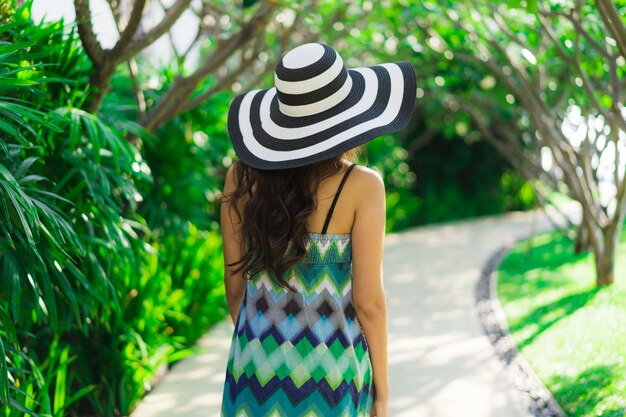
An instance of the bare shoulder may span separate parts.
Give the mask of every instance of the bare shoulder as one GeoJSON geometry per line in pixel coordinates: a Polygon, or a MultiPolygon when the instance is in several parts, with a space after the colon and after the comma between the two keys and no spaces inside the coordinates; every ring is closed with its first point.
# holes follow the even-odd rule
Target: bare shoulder
{"type": "Polygon", "coordinates": [[[383,178],[379,172],[369,167],[361,165],[355,166],[351,175],[354,175],[354,188],[356,196],[367,196],[368,199],[377,196],[384,196],[385,192],[385,186],[383,178]]]}
{"type": "Polygon", "coordinates": [[[370,181],[370,184],[377,182],[384,186],[383,179],[380,173],[374,169],[367,166],[358,164],[353,170],[354,175],[359,177],[361,181],[366,182],[370,181]]]}

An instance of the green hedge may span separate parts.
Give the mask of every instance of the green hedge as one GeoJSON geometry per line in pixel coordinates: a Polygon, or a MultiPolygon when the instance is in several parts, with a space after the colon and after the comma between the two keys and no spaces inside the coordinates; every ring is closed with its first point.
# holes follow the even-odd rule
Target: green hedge
{"type": "MultiPolygon", "coordinates": [[[[90,65],[73,31],[68,35],[63,23],[33,24],[28,3],[15,14],[15,20],[0,29],[0,255],[0,415],[127,415],[140,399],[160,366],[173,362],[191,353],[190,347],[210,326],[226,315],[221,239],[211,202],[200,207],[198,193],[161,194],[163,179],[169,177],[153,170],[166,164],[151,163],[151,156],[126,139],[131,135],[157,144],[161,133],[150,137],[135,122],[122,101],[110,101],[97,116],[80,110],[88,84],[90,65]],[[170,202],[178,202],[177,210],[166,210],[170,202]]],[[[198,179],[203,197],[221,184],[219,164],[213,164],[217,169],[198,179]],[[202,183],[209,175],[213,181],[202,183]]],[[[182,158],[173,162],[182,167],[191,158],[182,158]]],[[[190,185],[173,184],[179,191],[190,185]]],[[[197,166],[187,168],[205,172],[197,166]]]]}

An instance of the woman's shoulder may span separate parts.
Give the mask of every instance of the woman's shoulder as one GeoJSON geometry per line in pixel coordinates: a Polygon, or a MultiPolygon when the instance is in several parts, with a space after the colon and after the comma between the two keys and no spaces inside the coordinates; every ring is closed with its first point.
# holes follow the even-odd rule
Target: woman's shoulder
{"type": "Polygon", "coordinates": [[[351,202],[353,212],[355,212],[361,207],[365,205],[371,205],[374,200],[386,201],[385,189],[385,185],[381,174],[376,170],[364,165],[357,164],[352,170],[350,174],[347,182],[343,188],[347,190],[345,198],[351,202]]]}
{"type": "Polygon", "coordinates": [[[357,164],[353,169],[350,176],[354,176],[354,187],[360,192],[368,192],[382,189],[383,193],[385,187],[382,175],[376,170],[364,165],[357,164]]]}

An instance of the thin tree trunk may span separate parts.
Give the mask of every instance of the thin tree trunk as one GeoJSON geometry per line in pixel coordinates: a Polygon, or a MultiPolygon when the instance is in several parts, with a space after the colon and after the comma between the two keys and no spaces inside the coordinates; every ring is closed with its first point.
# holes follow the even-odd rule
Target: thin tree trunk
{"type": "MultiPolygon", "coordinates": [[[[587,226],[588,222],[586,222],[584,218],[576,229],[576,235],[574,243],[574,253],[579,254],[585,251],[592,249],[592,245],[590,233],[587,226]]],[[[583,210],[582,216],[586,216],[583,210]]]]}
{"type": "Polygon", "coordinates": [[[596,278],[596,283],[597,287],[600,287],[613,284],[614,280],[616,250],[618,243],[619,231],[622,229],[616,223],[612,223],[602,231],[603,243],[602,247],[594,251],[595,256],[596,278]]]}
{"type": "Polygon", "coordinates": [[[100,108],[105,97],[110,89],[109,83],[115,72],[115,66],[108,63],[101,67],[99,66],[95,66],[95,70],[90,79],[90,84],[93,89],[90,99],[84,109],[91,113],[97,113],[100,108]]]}
{"type": "Polygon", "coordinates": [[[595,253],[596,281],[596,286],[599,287],[610,285],[614,282],[614,250],[612,254],[608,247],[606,248],[603,253],[595,253]]]}

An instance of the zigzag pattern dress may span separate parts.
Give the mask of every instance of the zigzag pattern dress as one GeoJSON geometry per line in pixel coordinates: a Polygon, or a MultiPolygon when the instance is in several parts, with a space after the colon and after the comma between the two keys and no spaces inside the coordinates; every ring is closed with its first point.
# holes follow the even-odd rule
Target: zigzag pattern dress
{"type": "Polygon", "coordinates": [[[293,292],[279,286],[263,271],[247,282],[232,338],[227,365],[221,412],[221,417],[369,417],[373,402],[372,369],[366,340],[358,320],[352,300],[352,255],[351,234],[329,234],[325,232],[338,196],[354,163],[344,176],[329,211],[322,233],[310,233],[305,257],[288,271],[288,281],[298,292],[293,292]]]}

